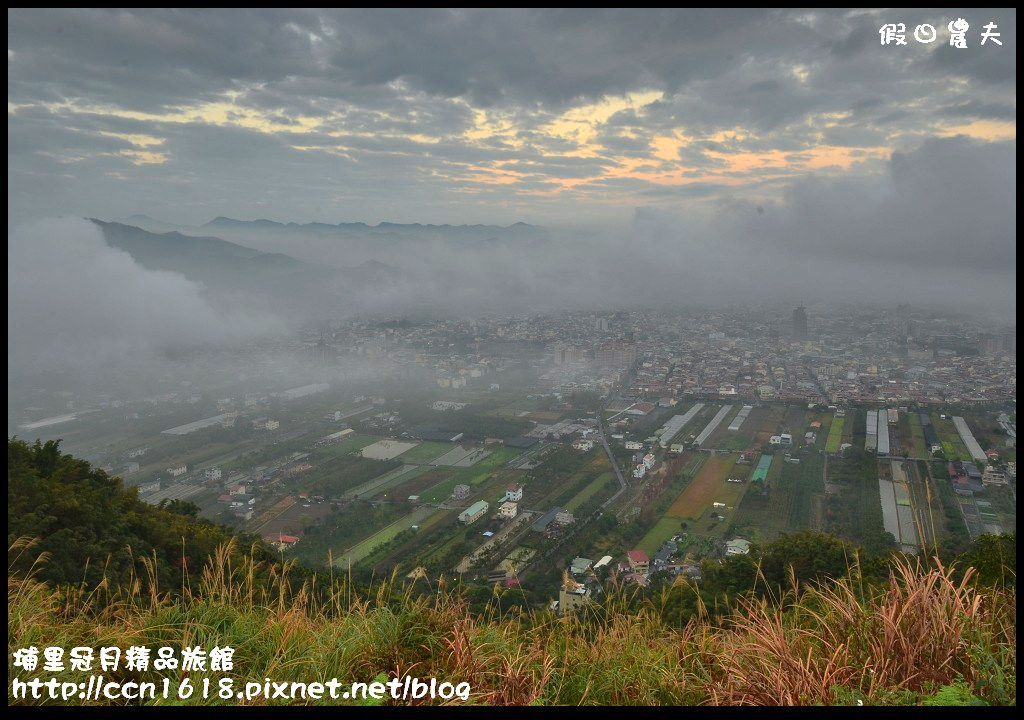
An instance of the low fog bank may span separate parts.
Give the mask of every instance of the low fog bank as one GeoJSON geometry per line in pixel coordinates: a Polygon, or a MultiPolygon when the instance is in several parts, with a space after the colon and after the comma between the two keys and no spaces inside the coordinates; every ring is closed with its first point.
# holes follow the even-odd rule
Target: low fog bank
{"type": "Polygon", "coordinates": [[[886,177],[809,177],[789,185],[776,202],[729,201],[677,210],[637,209],[624,231],[575,231],[518,226],[503,229],[412,226],[337,230],[227,222],[216,236],[246,247],[228,247],[207,228],[182,229],[199,240],[132,228],[104,226],[79,219],[46,220],[18,227],[9,234],[9,379],[20,371],[57,370],[99,372],[185,359],[191,349],[239,347],[269,338],[296,338],[298,333],[350,318],[427,317],[728,304],[801,304],[847,302],[890,307],[907,302],[937,311],[979,315],[998,322],[1015,323],[1015,142],[981,144],[960,137],[927,141],[914,151],[893,154],[886,177]]]}
{"type": "Polygon", "coordinates": [[[310,263],[348,270],[336,277],[334,292],[339,301],[331,312],[423,312],[450,313],[555,311],[563,309],[610,309],[687,304],[853,302],[874,305],[912,304],[985,316],[1003,322],[1015,321],[1015,142],[981,143],[959,137],[928,140],[912,151],[893,153],[886,176],[809,176],[785,186],[778,201],[761,203],[726,199],[716,205],[681,205],[679,210],[639,208],[625,229],[597,231],[553,230],[524,226],[515,237],[503,234],[507,229],[480,230],[474,238],[436,228],[358,231],[316,227],[270,227],[257,223],[236,223],[220,227],[225,238],[266,251],[283,252],[310,263]]]}
{"type": "Polygon", "coordinates": [[[127,253],[108,246],[99,227],[84,219],[66,218],[37,221],[17,227],[8,235],[8,344],[9,376],[20,371],[48,369],[67,370],[134,365],[196,347],[231,346],[282,332],[285,326],[276,316],[213,304],[204,287],[180,274],[144,268],[127,253]]]}

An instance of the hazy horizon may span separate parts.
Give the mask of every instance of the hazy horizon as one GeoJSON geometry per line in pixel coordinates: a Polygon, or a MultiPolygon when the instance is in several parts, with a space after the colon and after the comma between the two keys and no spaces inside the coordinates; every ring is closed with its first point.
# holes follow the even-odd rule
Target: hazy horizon
{"type": "Polygon", "coordinates": [[[9,362],[28,368],[46,358],[90,366],[185,346],[240,342],[291,333],[298,327],[373,312],[454,314],[748,304],[902,303],[976,316],[988,322],[1015,323],[1016,201],[1015,10],[968,10],[968,48],[951,47],[943,10],[396,11],[266,10],[20,10],[8,12],[8,234],[9,362]],[[265,254],[256,260],[221,258],[215,248],[183,250],[144,236],[114,241],[85,218],[126,221],[136,218],[147,230],[219,238],[265,254]],[[881,44],[879,28],[890,21],[939,27],[936,43],[881,44]],[[505,228],[380,228],[339,232],[286,224],[361,222],[505,228]],[[202,227],[217,217],[273,220],[285,227],[226,224],[202,227]],[[1003,45],[979,44],[982,25],[996,22],[1003,45]]]}

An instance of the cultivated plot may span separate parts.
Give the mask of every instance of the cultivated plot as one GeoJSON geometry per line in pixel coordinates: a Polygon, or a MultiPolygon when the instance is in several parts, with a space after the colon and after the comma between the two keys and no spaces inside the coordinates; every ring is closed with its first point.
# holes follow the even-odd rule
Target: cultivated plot
{"type": "Polygon", "coordinates": [[[334,443],[315,450],[317,456],[330,457],[342,456],[363,448],[376,442],[378,438],[369,435],[355,434],[351,434],[334,443]]]}
{"type": "Polygon", "coordinates": [[[308,527],[318,520],[329,516],[332,512],[330,503],[309,503],[298,501],[291,504],[259,528],[259,534],[268,540],[275,541],[282,535],[303,536],[308,527]]]}
{"type": "Polygon", "coordinates": [[[491,470],[480,471],[476,468],[464,468],[453,472],[451,476],[436,485],[421,492],[421,502],[428,503],[441,503],[451,500],[452,493],[456,485],[465,484],[473,488],[473,493],[477,492],[476,488],[491,477],[491,470]]]}
{"type": "Polygon", "coordinates": [[[668,540],[682,532],[681,520],[676,517],[670,517],[666,516],[661,518],[641,540],[637,543],[637,547],[647,553],[649,557],[655,555],[668,540]]]}
{"type": "Polygon", "coordinates": [[[469,467],[482,460],[492,453],[490,450],[476,447],[470,447],[456,446],[443,455],[432,460],[429,464],[462,467],[469,467]]]}
{"type": "Polygon", "coordinates": [[[417,443],[392,440],[381,440],[361,449],[363,458],[382,460],[389,460],[402,454],[415,447],[417,443]]]}
{"type": "Polygon", "coordinates": [[[914,515],[902,461],[892,461],[891,466],[892,479],[879,477],[879,489],[884,529],[893,535],[906,552],[916,552],[919,544],[914,515]]]}
{"type": "Polygon", "coordinates": [[[665,515],[686,519],[698,519],[713,505],[731,473],[735,464],[736,456],[729,456],[714,456],[707,461],[691,482],[669,509],[665,515]]]}
{"type": "Polygon", "coordinates": [[[592,497],[615,477],[612,472],[607,472],[600,475],[572,498],[566,505],[567,510],[574,512],[592,497]]]}
{"type": "Polygon", "coordinates": [[[399,500],[415,495],[420,495],[423,491],[433,487],[446,480],[451,476],[451,471],[431,468],[427,466],[418,466],[421,473],[403,478],[401,484],[395,486],[391,494],[399,500]]]}
{"type": "Polygon", "coordinates": [[[731,405],[724,418],[702,443],[703,447],[725,450],[738,450],[745,449],[749,444],[749,435],[743,434],[747,442],[740,444],[737,440],[739,435],[738,430],[733,430],[733,426],[741,413],[746,409],[747,415],[752,408],[748,406],[731,405]]]}
{"type": "Polygon", "coordinates": [[[785,413],[785,406],[774,405],[769,407],[755,407],[744,426],[745,430],[749,432],[756,427],[758,431],[754,432],[754,442],[762,447],[768,444],[770,436],[778,433],[785,413]]]}
{"type": "Polygon", "coordinates": [[[843,432],[845,424],[845,418],[841,417],[836,417],[833,421],[829,429],[826,443],[825,452],[832,454],[838,452],[842,442],[843,432]]]}
{"type": "Polygon", "coordinates": [[[334,560],[334,565],[343,569],[355,564],[367,556],[380,546],[388,542],[400,533],[423,521],[430,516],[437,512],[442,512],[429,507],[420,507],[348,549],[334,560]]]}
{"type": "Polygon", "coordinates": [[[342,496],[347,499],[370,497],[402,483],[417,475],[425,472],[430,468],[414,465],[403,465],[400,467],[381,475],[345,492],[342,496]]]}
{"type": "Polygon", "coordinates": [[[919,413],[914,412],[901,415],[901,430],[903,427],[902,422],[907,422],[907,429],[904,435],[907,440],[906,445],[911,448],[911,453],[914,457],[921,458],[928,458],[929,454],[924,437],[919,413]]]}
{"type": "Polygon", "coordinates": [[[425,464],[442,455],[452,448],[451,443],[431,442],[421,442],[415,447],[402,454],[400,460],[406,463],[413,464],[425,464]]]}

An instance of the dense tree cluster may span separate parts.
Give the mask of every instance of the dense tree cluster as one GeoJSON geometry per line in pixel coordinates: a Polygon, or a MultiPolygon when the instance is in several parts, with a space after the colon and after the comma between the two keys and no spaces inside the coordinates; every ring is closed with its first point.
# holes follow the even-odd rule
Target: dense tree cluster
{"type": "Polygon", "coordinates": [[[140,570],[140,557],[155,558],[163,588],[181,587],[182,572],[198,573],[213,550],[231,537],[224,529],[197,517],[197,508],[190,503],[172,502],[156,508],[139,500],[135,488],[125,488],[122,479],[92,467],[89,463],[60,452],[59,441],[30,444],[13,438],[8,445],[8,544],[10,548],[21,537],[37,538],[39,542],[29,553],[14,554],[12,571],[25,570],[44,552],[45,561],[36,566],[39,579],[57,584],[84,582],[90,588],[106,577],[113,584],[124,580],[140,570]]]}

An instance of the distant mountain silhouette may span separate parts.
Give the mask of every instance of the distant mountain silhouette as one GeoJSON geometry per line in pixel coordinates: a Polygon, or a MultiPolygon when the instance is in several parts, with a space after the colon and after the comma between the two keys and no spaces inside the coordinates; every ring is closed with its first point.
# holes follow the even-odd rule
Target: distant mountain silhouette
{"type": "Polygon", "coordinates": [[[108,244],[127,252],[141,265],[149,269],[180,272],[190,278],[207,280],[225,273],[231,274],[241,262],[262,255],[259,251],[214,237],[197,237],[185,235],[175,231],[164,233],[154,233],[135,226],[92,219],[103,231],[108,244]]]}
{"type": "Polygon", "coordinates": [[[578,274],[573,263],[550,262],[551,257],[577,256],[544,228],[523,223],[505,227],[490,225],[435,225],[390,223],[286,224],[268,220],[241,221],[221,216],[200,228],[181,226],[167,233],[152,217],[134,216],[140,224],[157,223],[147,228],[122,223],[94,220],[111,246],[127,251],[144,268],[176,272],[202,285],[205,295],[255,311],[286,312],[293,317],[335,317],[338,313],[404,311],[411,306],[442,312],[460,311],[467,306],[492,310],[525,307],[539,294],[552,303],[569,296],[578,274]]]}
{"type": "Polygon", "coordinates": [[[432,237],[443,237],[447,239],[538,239],[547,237],[547,229],[521,222],[506,226],[476,224],[470,225],[436,225],[416,223],[408,224],[382,222],[374,226],[359,222],[331,224],[325,223],[281,223],[264,219],[246,221],[220,216],[202,226],[205,230],[306,232],[320,234],[335,234],[341,236],[357,236],[374,235],[413,237],[417,236],[432,237]]]}
{"type": "Polygon", "coordinates": [[[148,269],[176,272],[202,285],[213,295],[247,296],[298,307],[323,300],[365,290],[371,283],[394,282],[401,274],[399,270],[384,263],[372,261],[349,269],[309,263],[282,253],[264,252],[212,236],[195,237],[176,232],[156,233],[132,225],[91,219],[102,230],[109,245],[129,253],[137,263],[148,269]]]}
{"type": "Polygon", "coordinates": [[[124,218],[115,219],[113,222],[134,226],[153,232],[165,232],[180,229],[180,227],[174,224],[158,220],[146,215],[140,214],[137,214],[124,218]]]}

